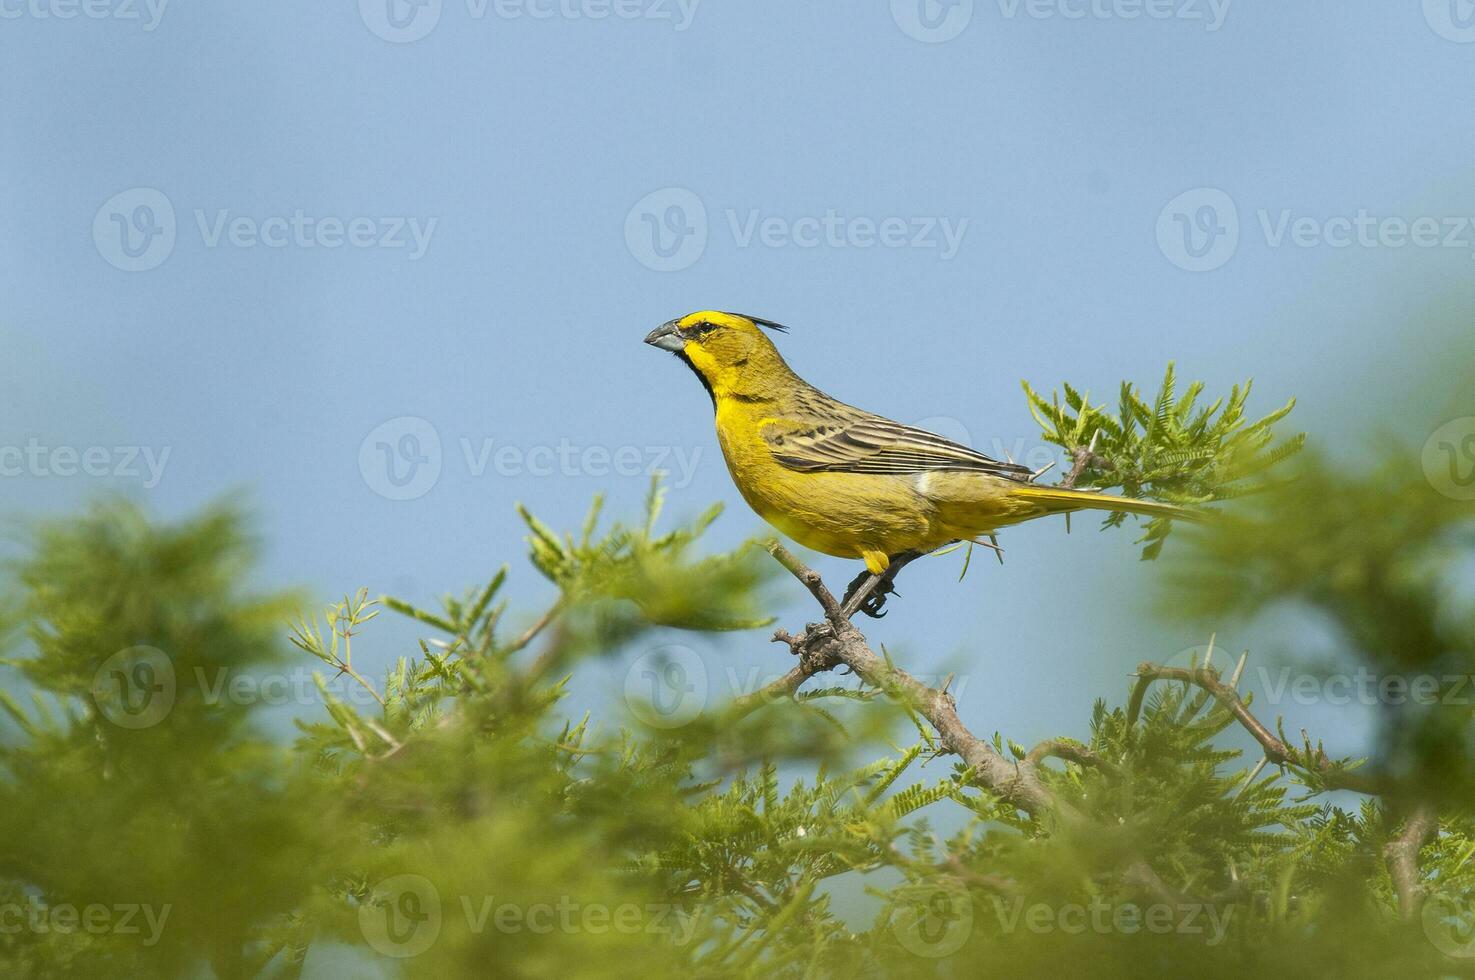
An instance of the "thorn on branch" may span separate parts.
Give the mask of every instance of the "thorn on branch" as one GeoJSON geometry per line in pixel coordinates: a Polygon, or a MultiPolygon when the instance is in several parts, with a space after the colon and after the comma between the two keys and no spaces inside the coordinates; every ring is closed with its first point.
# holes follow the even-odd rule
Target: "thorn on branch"
{"type": "Polygon", "coordinates": [[[1080,478],[1088,467],[1095,465],[1106,467],[1110,465],[1108,460],[1097,455],[1095,451],[1100,432],[1099,428],[1092,436],[1090,443],[1087,447],[1077,447],[1071,452],[1072,466],[1058,486],[1068,489],[1073,489],[1080,478]]]}
{"type": "Polygon", "coordinates": [[[795,655],[799,654],[807,636],[796,637],[791,634],[785,629],[780,628],[775,631],[772,638],[772,642],[780,642],[785,644],[790,648],[790,652],[795,655]]]}
{"type": "Polygon", "coordinates": [[[1262,756],[1254,768],[1247,776],[1240,788],[1236,793],[1235,800],[1239,799],[1250,787],[1270,762],[1269,756],[1262,756]]]}

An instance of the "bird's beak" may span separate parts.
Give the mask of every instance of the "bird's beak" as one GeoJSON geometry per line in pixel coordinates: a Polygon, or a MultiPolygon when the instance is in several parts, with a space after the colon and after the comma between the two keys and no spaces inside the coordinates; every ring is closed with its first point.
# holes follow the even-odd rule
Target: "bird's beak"
{"type": "Polygon", "coordinates": [[[681,337],[677,327],[677,321],[673,320],[665,323],[649,333],[645,339],[645,343],[670,352],[678,352],[684,350],[685,340],[681,337]]]}

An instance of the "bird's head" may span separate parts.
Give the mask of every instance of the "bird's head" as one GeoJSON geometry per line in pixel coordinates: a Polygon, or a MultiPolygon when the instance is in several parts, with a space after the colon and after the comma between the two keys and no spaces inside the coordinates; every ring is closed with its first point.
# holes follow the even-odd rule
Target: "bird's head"
{"type": "Polygon", "coordinates": [[[726,312],[707,310],[692,313],[661,325],[646,336],[646,343],[674,353],[691,367],[714,397],[744,390],[753,381],[775,380],[780,372],[786,375],[788,371],[771,340],[765,335],[762,328],[785,332],[784,326],[762,318],[726,312]]]}

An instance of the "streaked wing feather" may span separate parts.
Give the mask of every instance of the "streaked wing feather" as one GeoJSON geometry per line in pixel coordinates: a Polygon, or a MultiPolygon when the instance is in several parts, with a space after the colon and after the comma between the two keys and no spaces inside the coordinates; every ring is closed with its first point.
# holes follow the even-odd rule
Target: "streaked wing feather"
{"type": "Polygon", "coordinates": [[[864,416],[817,424],[814,428],[797,432],[776,433],[770,430],[764,433],[777,462],[791,469],[803,472],[844,472],[878,475],[909,475],[941,470],[959,470],[983,472],[1015,480],[1027,480],[1032,472],[1025,466],[999,461],[935,434],[877,416],[864,416]]]}

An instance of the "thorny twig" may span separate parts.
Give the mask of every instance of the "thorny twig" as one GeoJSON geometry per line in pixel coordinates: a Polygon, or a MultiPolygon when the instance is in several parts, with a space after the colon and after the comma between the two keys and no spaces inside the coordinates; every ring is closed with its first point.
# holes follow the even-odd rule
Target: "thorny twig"
{"type": "Polygon", "coordinates": [[[1386,792],[1386,787],[1381,780],[1344,769],[1329,759],[1319,747],[1314,753],[1298,753],[1250,712],[1248,706],[1235,687],[1222,681],[1218,670],[1210,666],[1192,668],[1170,667],[1144,662],[1138,666],[1135,676],[1137,680],[1130,697],[1127,712],[1128,724],[1135,723],[1148,687],[1156,680],[1180,681],[1199,687],[1228,710],[1245,730],[1260,744],[1270,762],[1278,765],[1295,767],[1313,774],[1330,789],[1345,789],[1375,795],[1386,792]]]}
{"type": "Polygon", "coordinates": [[[1102,463],[1106,462],[1103,458],[1096,455],[1095,451],[1100,430],[1096,430],[1088,447],[1078,447],[1071,452],[1072,467],[1058,485],[1067,489],[1073,489],[1085,470],[1094,463],[1102,463]]]}

